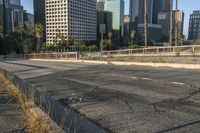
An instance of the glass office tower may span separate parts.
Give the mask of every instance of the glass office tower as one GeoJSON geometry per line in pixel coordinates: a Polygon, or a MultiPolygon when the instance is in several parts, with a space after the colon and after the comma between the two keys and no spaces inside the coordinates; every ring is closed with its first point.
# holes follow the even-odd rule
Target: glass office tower
{"type": "Polygon", "coordinates": [[[118,32],[119,34],[120,32],[119,37],[123,37],[124,29],[123,24],[124,26],[124,0],[106,0],[105,3],[104,7],[105,11],[106,11],[112,12],[112,23],[113,21],[112,28],[113,30],[118,32]]]}
{"type": "Polygon", "coordinates": [[[4,3],[3,2],[5,1],[1,0],[0,1],[0,34],[3,34],[4,28],[4,3]]]}

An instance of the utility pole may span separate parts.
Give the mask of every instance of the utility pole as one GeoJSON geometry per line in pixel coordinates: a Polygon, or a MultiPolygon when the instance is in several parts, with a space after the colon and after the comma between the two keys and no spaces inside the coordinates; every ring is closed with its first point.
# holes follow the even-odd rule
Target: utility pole
{"type": "Polygon", "coordinates": [[[175,19],[176,23],[175,21],[176,25],[175,23],[176,26],[175,27],[175,45],[178,46],[179,44],[179,43],[178,39],[179,41],[178,36],[178,0],[176,0],[176,6],[175,19]]]}
{"type": "Polygon", "coordinates": [[[169,40],[169,45],[172,46],[173,30],[172,26],[173,22],[173,16],[172,12],[173,8],[173,2],[172,4],[173,0],[170,0],[170,30],[169,35],[170,33],[169,40]]]}
{"type": "Polygon", "coordinates": [[[147,22],[147,0],[144,0],[144,29],[145,43],[145,47],[149,47],[148,46],[147,42],[148,44],[147,40],[148,42],[147,37],[148,39],[147,35],[148,37],[147,32],[148,28],[147,30],[148,27],[147,22]]]}

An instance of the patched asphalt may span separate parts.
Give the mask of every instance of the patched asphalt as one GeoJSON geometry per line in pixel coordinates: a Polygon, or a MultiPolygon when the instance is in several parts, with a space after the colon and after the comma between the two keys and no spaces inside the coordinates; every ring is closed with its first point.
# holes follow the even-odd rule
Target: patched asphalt
{"type": "Polygon", "coordinates": [[[189,133],[196,133],[200,132],[200,76],[200,70],[195,70],[164,68],[129,66],[101,65],[77,63],[68,63],[29,61],[11,61],[7,62],[0,62],[0,67],[11,70],[16,74],[25,79],[30,83],[38,87],[64,105],[69,105],[78,110],[83,114],[94,121],[116,133],[140,133],[173,132],[177,133],[182,132],[189,133]]]}

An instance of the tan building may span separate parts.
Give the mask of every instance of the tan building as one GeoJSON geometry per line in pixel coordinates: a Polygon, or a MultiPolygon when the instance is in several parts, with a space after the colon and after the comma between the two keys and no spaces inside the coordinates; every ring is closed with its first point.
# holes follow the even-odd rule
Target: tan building
{"type": "Polygon", "coordinates": [[[77,43],[82,40],[90,41],[91,40],[96,40],[96,0],[86,0],[82,1],[78,0],[47,0],[45,1],[46,7],[46,36],[47,44],[52,45],[56,39],[57,34],[61,34],[68,39],[73,39],[75,43],[77,43]]]}

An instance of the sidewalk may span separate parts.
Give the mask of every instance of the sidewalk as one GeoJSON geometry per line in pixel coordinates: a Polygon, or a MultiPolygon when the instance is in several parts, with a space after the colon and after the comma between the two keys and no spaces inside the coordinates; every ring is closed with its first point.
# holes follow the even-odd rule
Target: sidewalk
{"type": "Polygon", "coordinates": [[[19,106],[15,100],[10,98],[6,90],[7,89],[2,88],[0,84],[0,133],[25,133],[24,128],[25,127],[24,122],[24,115],[23,111],[19,106]]]}

